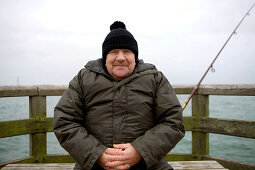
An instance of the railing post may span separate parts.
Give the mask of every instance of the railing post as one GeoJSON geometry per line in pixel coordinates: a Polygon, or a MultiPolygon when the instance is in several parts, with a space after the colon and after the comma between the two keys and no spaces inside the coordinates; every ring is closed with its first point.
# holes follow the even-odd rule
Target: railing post
{"type": "MultiPolygon", "coordinates": [[[[30,156],[34,156],[39,163],[40,161],[40,156],[46,155],[47,153],[46,147],[47,149],[46,142],[46,133],[36,133],[34,134],[30,134],[30,156]]],[[[46,118],[46,96],[30,96],[29,99],[29,117],[32,118],[42,119],[46,118]]]]}
{"type": "MultiPolygon", "coordinates": [[[[209,134],[207,133],[201,132],[197,132],[193,131],[192,134],[192,152],[193,154],[197,154],[208,155],[209,153],[209,134]]],[[[209,115],[209,96],[207,95],[194,95],[192,98],[192,116],[204,117],[208,117],[209,115]]]]}

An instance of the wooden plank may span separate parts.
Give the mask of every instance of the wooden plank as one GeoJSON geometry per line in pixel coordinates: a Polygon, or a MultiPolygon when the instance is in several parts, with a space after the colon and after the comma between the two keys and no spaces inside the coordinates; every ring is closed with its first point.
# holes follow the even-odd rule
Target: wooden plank
{"type": "Polygon", "coordinates": [[[0,169],[6,166],[6,165],[16,163],[16,164],[25,163],[34,163],[35,162],[35,158],[33,157],[27,157],[25,158],[19,159],[6,162],[0,163],[0,169]]]}
{"type": "Polygon", "coordinates": [[[1,169],[6,170],[71,170],[73,169],[75,164],[73,163],[57,163],[43,164],[38,163],[34,164],[10,164],[6,166],[3,168],[1,169]]]}
{"type": "MultiPolygon", "coordinates": [[[[210,169],[217,170],[224,170],[225,168],[215,161],[181,161],[179,162],[167,162],[175,169],[179,169],[198,170],[206,170],[210,169]]],[[[73,163],[49,163],[45,164],[38,163],[34,164],[10,164],[3,168],[3,170],[7,170],[24,169],[30,170],[31,169],[37,169],[44,170],[42,169],[53,170],[69,170],[73,169],[75,164],[73,163]]]]}
{"type": "Polygon", "coordinates": [[[200,131],[199,124],[200,118],[196,116],[187,116],[183,117],[185,129],[185,131],[200,131]]]}
{"type": "Polygon", "coordinates": [[[214,157],[206,155],[201,155],[201,159],[204,160],[214,160],[218,162],[223,166],[226,168],[235,170],[255,170],[255,165],[250,164],[246,163],[240,162],[229,160],[228,160],[221,158],[214,157]]]}
{"type": "Polygon", "coordinates": [[[12,97],[29,96],[39,96],[37,95],[44,96],[61,96],[65,90],[68,86],[59,86],[46,85],[42,86],[0,86],[0,97],[12,97]]]}
{"type": "Polygon", "coordinates": [[[38,95],[38,91],[36,86],[0,86],[0,97],[12,97],[29,96],[34,96],[38,95]]]}
{"type": "Polygon", "coordinates": [[[43,156],[43,163],[75,163],[76,161],[68,154],[50,154],[43,156]]]}
{"type": "Polygon", "coordinates": [[[186,116],[188,117],[184,117],[185,130],[188,131],[194,131],[211,133],[227,135],[241,137],[251,138],[255,138],[255,130],[254,132],[255,126],[255,121],[238,120],[230,119],[214,118],[208,117],[204,117],[186,116]]]}
{"type": "MultiPolygon", "coordinates": [[[[29,100],[29,116],[30,118],[45,119],[46,117],[46,97],[44,96],[37,96],[31,97],[30,95],[29,100]]],[[[48,154],[46,150],[47,148],[46,143],[47,145],[46,137],[46,133],[37,133],[33,134],[30,134],[30,156],[40,157],[40,156],[48,154]]]]}
{"type": "Polygon", "coordinates": [[[48,132],[52,132],[53,128],[53,118],[36,119],[35,117],[35,119],[31,119],[17,120],[6,121],[0,122],[0,127],[1,131],[0,134],[0,138],[9,137],[13,136],[29,134],[36,133],[48,132]]]}
{"type": "Polygon", "coordinates": [[[179,169],[179,167],[175,167],[174,170],[228,170],[224,168],[225,169],[219,168],[201,168],[193,167],[195,168],[191,167],[185,168],[180,167],[179,169]]]}
{"type": "MultiPolygon", "coordinates": [[[[227,95],[244,96],[255,96],[255,85],[253,84],[251,85],[201,85],[195,94],[210,95],[227,95]]],[[[174,90],[176,94],[190,94],[194,88],[196,86],[194,85],[173,85],[174,90]]]]}
{"type": "Polygon", "coordinates": [[[46,167],[44,168],[53,167],[60,167],[58,168],[65,167],[72,168],[74,167],[74,163],[46,163],[48,164],[44,163],[31,163],[29,164],[11,164],[7,166],[10,167],[29,167],[27,168],[31,167],[29,168],[36,167],[34,168],[39,167],[46,167]]]}
{"type": "Polygon", "coordinates": [[[196,86],[194,85],[174,85],[172,86],[176,94],[190,94],[194,88],[196,86]]]}
{"type": "MultiPolygon", "coordinates": [[[[35,96],[39,95],[44,96],[61,96],[62,94],[68,86],[64,85],[65,86],[59,86],[46,85],[42,86],[0,86],[0,97],[8,97],[29,96],[35,96]]],[[[195,94],[212,95],[225,95],[246,96],[255,96],[255,85],[253,84],[251,85],[201,85],[198,90],[195,94]]],[[[196,85],[173,85],[174,90],[176,94],[190,94],[193,89],[196,85]]]]}
{"type": "Polygon", "coordinates": [[[204,118],[200,118],[199,125],[199,127],[200,131],[204,132],[220,134],[228,135],[233,136],[244,137],[251,138],[255,138],[255,121],[248,121],[240,120],[226,119],[212,118],[208,118],[202,117],[204,118]]]}
{"type": "Polygon", "coordinates": [[[192,116],[204,117],[208,117],[209,115],[209,96],[207,95],[194,95],[192,99],[192,116]]]}
{"type": "Polygon", "coordinates": [[[41,162],[42,163],[75,163],[76,161],[68,154],[49,154],[39,157],[30,157],[14,160],[6,162],[0,163],[0,169],[5,166],[9,164],[22,164],[33,163],[38,162],[38,158],[41,162]]]}
{"type": "MultiPolygon", "coordinates": [[[[194,131],[211,133],[242,137],[251,138],[255,138],[255,122],[253,121],[236,120],[230,119],[209,118],[190,116],[184,117],[185,131],[194,131]]],[[[0,122],[0,129],[2,130],[0,134],[0,138],[28,134],[34,133],[49,132],[53,132],[53,119],[51,116],[50,118],[40,119],[28,119],[20,120],[4,121],[0,122]]]]}
{"type": "MultiPolygon", "coordinates": [[[[192,154],[197,154],[208,155],[209,153],[209,134],[207,133],[195,131],[192,131],[192,154]]],[[[208,117],[209,115],[209,96],[207,95],[194,95],[192,101],[192,116],[199,118],[202,117],[208,117]]]]}
{"type": "Polygon", "coordinates": [[[198,90],[198,94],[213,95],[227,95],[244,96],[254,96],[255,94],[255,85],[202,85],[204,86],[200,86],[198,90]]]}
{"type": "Polygon", "coordinates": [[[215,161],[178,161],[176,162],[167,162],[172,166],[173,166],[174,169],[225,169],[224,167],[217,162],[215,161]]]}
{"type": "Polygon", "coordinates": [[[165,157],[166,160],[169,161],[196,161],[201,160],[201,156],[199,154],[181,153],[168,153],[165,157]]]}
{"type": "Polygon", "coordinates": [[[63,92],[67,89],[68,86],[38,86],[39,95],[42,96],[62,96],[63,92]]]}
{"type": "Polygon", "coordinates": [[[207,117],[187,116],[188,117],[184,117],[185,130],[188,131],[192,131],[210,133],[220,134],[233,136],[251,138],[255,138],[255,130],[254,132],[255,126],[255,121],[238,120],[230,119],[215,118],[207,117]]]}

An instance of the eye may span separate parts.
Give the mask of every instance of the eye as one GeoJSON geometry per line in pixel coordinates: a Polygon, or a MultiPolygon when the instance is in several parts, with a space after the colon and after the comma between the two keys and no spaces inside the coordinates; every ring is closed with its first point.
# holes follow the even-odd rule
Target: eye
{"type": "Polygon", "coordinates": [[[117,54],[118,52],[118,50],[112,50],[108,53],[113,54],[117,54]]]}
{"type": "Polygon", "coordinates": [[[132,51],[125,49],[127,50],[123,50],[123,53],[127,54],[132,53],[132,51]]]}

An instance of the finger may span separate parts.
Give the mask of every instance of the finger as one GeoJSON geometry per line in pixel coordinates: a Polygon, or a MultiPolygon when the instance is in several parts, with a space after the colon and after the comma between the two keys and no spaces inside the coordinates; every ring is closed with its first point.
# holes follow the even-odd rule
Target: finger
{"type": "Polygon", "coordinates": [[[116,155],[118,156],[114,155],[108,155],[107,158],[107,162],[118,161],[124,161],[128,159],[129,158],[125,155],[116,155]]]}
{"type": "Polygon", "coordinates": [[[109,155],[124,155],[124,153],[122,149],[117,149],[113,148],[109,149],[111,148],[108,149],[104,152],[109,155]]]}
{"type": "Polygon", "coordinates": [[[129,147],[131,145],[128,143],[126,144],[114,144],[113,147],[117,149],[125,149],[129,147]]]}
{"type": "Polygon", "coordinates": [[[115,168],[116,167],[124,164],[124,161],[110,161],[112,162],[107,162],[105,165],[110,168],[115,168]]]}
{"type": "Polygon", "coordinates": [[[104,169],[109,170],[114,170],[114,168],[106,167],[104,167],[104,169]]]}
{"type": "Polygon", "coordinates": [[[111,162],[107,162],[106,165],[107,167],[117,169],[126,169],[130,168],[130,165],[125,163],[125,161],[115,161],[111,162]]]}
{"type": "Polygon", "coordinates": [[[130,165],[128,164],[123,164],[125,165],[121,165],[115,168],[118,170],[126,170],[130,168],[130,165]]]}

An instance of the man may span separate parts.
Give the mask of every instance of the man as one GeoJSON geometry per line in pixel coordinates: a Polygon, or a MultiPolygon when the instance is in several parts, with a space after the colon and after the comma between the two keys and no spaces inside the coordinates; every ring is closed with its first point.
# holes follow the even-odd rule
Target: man
{"type": "Polygon", "coordinates": [[[138,59],[138,48],[137,43],[132,34],[127,30],[124,22],[116,21],[110,27],[111,32],[106,37],[102,46],[102,58],[97,60],[88,62],[85,66],[71,81],[67,89],[55,108],[54,117],[54,132],[61,145],[77,162],[75,169],[172,169],[170,165],[164,160],[164,156],[184,137],[184,127],[181,107],[173,89],[165,77],[161,72],[157,71],[154,65],[145,63],[138,59]]]}

